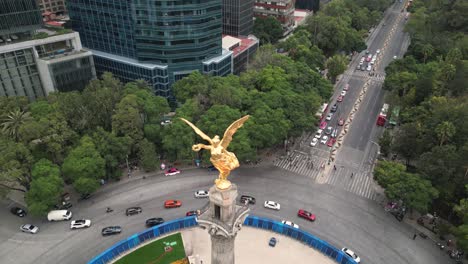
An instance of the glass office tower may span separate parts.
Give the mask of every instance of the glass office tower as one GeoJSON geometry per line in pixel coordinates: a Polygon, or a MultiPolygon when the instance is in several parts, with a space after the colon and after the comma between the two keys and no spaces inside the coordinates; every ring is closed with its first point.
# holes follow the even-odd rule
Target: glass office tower
{"type": "Polygon", "coordinates": [[[73,29],[79,32],[84,46],[95,51],[95,63],[98,72],[109,71],[125,81],[137,79],[144,79],[150,83],[157,94],[170,97],[170,84],[195,70],[216,75],[225,75],[232,72],[232,57],[231,52],[222,49],[222,0],[102,0],[98,1],[80,0],[69,0],[67,3],[73,29]]]}
{"type": "Polygon", "coordinates": [[[42,24],[42,18],[35,0],[0,0],[0,37],[3,37],[3,40],[9,39],[9,34],[13,34],[19,32],[33,31],[40,28],[42,24]]]}
{"type": "Polygon", "coordinates": [[[223,34],[234,36],[247,36],[253,33],[253,12],[255,0],[223,0],[223,34]]]}

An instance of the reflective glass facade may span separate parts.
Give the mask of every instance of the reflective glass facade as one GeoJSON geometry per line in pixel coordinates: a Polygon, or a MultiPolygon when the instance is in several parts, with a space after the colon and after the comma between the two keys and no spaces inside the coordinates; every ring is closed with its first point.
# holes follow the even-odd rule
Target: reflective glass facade
{"type": "Polygon", "coordinates": [[[95,79],[94,72],[94,65],[92,57],[88,56],[83,58],[54,63],[49,66],[49,70],[52,80],[55,89],[61,92],[65,92],[77,90],[80,91],[84,89],[91,79],[95,79]]]}
{"type": "MultiPolygon", "coordinates": [[[[92,0],[68,0],[67,5],[72,23],[73,29],[79,32],[84,46],[107,54],[98,54],[95,58],[96,69],[98,73],[109,71],[124,81],[130,81],[141,78],[147,80],[153,87],[156,93],[164,96],[168,96],[171,83],[195,70],[204,72],[204,63],[214,58],[223,57],[222,48],[222,0],[92,0]]],[[[216,72],[223,72],[227,68],[224,66],[216,72]]],[[[232,60],[224,58],[229,64],[232,60]]],[[[215,64],[221,62],[217,60],[215,64]]]]}
{"type": "Polygon", "coordinates": [[[0,96],[5,96],[9,97],[14,96],[25,96],[32,100],[38,97],[45,96],[39,73],[36,64],[33,49],[29,48],[27,49],[17,50],[12,52],[0,53],[0,96]]]}
{"type": "Polygon", "coordinates": [[[247,36],[252,34],[253,28],[253,12],[255,0],[223,0],[223,34],[234,36],[247,36]]]}
{"type": "Polygon", "coordinates": [[[8,34],[13,34],[19,32],[32,31],[39,28],[42,24],[42,18],[36,2],[36,0],[0,0],[0,35],[6,38],[8,34]]]}

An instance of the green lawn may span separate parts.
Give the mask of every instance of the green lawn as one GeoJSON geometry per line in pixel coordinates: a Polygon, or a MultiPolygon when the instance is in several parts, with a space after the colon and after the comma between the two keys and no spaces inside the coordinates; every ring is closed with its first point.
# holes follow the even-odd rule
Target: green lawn
{"type": "Polygon", "coordinates": [[[181,259],[186,258],[185,253],[181,235],[179,232],[175,234],[171,235],[153,242],[145,246],[138,249],[114,263],[117,264],[168,264],[181,259]],[[172,246],[172,251],[165,253],[164,248],[166,243],[172,243],[174,242],[178,244],[172,246]]]}

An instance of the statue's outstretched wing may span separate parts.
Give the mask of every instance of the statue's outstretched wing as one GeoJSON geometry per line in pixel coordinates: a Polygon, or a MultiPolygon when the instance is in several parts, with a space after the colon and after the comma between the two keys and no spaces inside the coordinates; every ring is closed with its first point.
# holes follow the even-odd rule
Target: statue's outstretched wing
{"type": "Polygon", "coordinates": [[[189,121],[183,118],[179,118],[183,121],[189,125],[196,133],[197,134],[201,137],[207,141],[211,144],[213,144],[213,143],[210,137],[209,137],[193,124],[189,121]]]}
{"type": "Polygon", "coordinates": [[[239,128],[243,126],[243,124],[247,121],[250,116],[248,115],[245,116],[237,120],[230,125],[226,130],[220,144],[221,144],[226,150],[232,140],[232,138],[235,133],[239,128]]]}

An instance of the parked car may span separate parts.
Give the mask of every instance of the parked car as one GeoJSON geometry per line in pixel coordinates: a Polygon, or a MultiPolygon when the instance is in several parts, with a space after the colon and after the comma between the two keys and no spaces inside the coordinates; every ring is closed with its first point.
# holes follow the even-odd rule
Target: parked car
{"type": "Polygon", "coordinates": [[[68,209],[72,207],[72,204],[70,202],[66,201],[62,201],[61,204],[58,204],[54,206],[55,209],[60,210],[64,210],[68,209]]]}
{"type": "Polygon", "coordinates": [[[329,113],[328,115],[327,113],[326,120],[328,121],[332,119],[333,115],[333,113],[329,113]]]}
{"type": "Polygon", "coordinates": [[[72,216],[72,212],[67,210],[53,210],[49,212],[47,218],[50,221],[55,221],[70,220],[72,216]]]}
{"type": "Polygon", "coordinates": [[[324,130],[320,129],[318,130],[317,130],[314,137],[318,139],[321,137],[323,131],[324,130]]]}
{"type": "Polygon", "coordinates": [[[199,215],[199,211],[195,210],[191,210],[193,211],[189,211],[186,213],[186,217],[187,216],[199,215]]]}
{"type": "Polygon", "coordinates": [[[372,54],[368,54],[368,56],[366,58],[366,62],[370,62],[372,58],[372,54]]]}
{"type": "Polygon", "coordinates": [[[324,135],[326,136],[323,136],[320,142],[323,144],[326,144],[328,140],[328,136],[324,135]]]}
{"type": "Polygon", "coordinates": [[[350,86],[348,82],[344,87],[343,89],[344,91],[348,91],[350,86]]]}
{"type": "Polygon", "coordinates": [[[180,171],[176,168],[171,168],[167,170],[166,169],[165,176],[170,176],[175,175],[180,173],[180,171]]]}
{"type": "Polygon", "coordinates": [[[344,98],[341,94],[339,97],[338,95],[337,102],[342,102],[344,98]]]}
{"type": "Polygon", "coordinates": [[[371,71],[372,70],[372,66],[369,64],[366,69],[367,71],[371,71]]]}
{"type": "Polygon", "coordinates": [[[75,220],[71,221],[70,228],[71,229],[75,229],[86,228],[91,226],[91,220],[85,219],[81,219],[79,220],[75,220]]]}
{"type": "Polygon", "coordinates": [[[338,124],[339,126],[343,126],[345,122],[344,118],[340,118],[338,122],[338,124]]]}
{"type": "Polygon", "coordinates": [[[332,133],[331,136],[332,138],[336,138],[338,134],[338,130],[339,129],[335,128],[332,133]]]}
{"type": "Polygon", "coordinates": [[[145,223],[147,227],[150,227],[162,224],[163,222],[164,224],[164,219],[162,218],[149,218],[151,219],[147,219],[145,223]]]}
{"type": "Polygon", "coordinates": [[[325,129],[326,125],[327,127],[327,122],[323,121],[320,123],[319,129],[320,128],[321,129],[325,129]]]}
{"type": "Polygon", "coordinates": [[[280,204],[276,202],[272,201],[265,201],[264,203],[264,207],[269,209],[278,210],[279,212],[280,208],[280,204]]]}
{"type": "Polygon", "coordinates": [[[376,53],[379,54],[380,53],[380,49],[377,49],[376,53]]]}
{"type": "Polygon", "coordinates": [[[340,95],[344,97],[346,95],[346,91],[345,90],[341,91],[341,94],[340,95]]]}
{"type": "Polygon", "coordinates": [[[34,234],[36,234],[37,233],[39,229],[38,227],[31,224],[25,224],[20,226],[20,230],[23,232],[34,234]]]}
{"type": "Polygon", "coordinates": [[[330,138],[327,143],[328,148],[329,147],[332,147],[336,141],[336,139],[334,138],[330,138]]]}
{"type": "Polygon", "coordinates": [[[177,200],[166,200],[164,204],[164,207],[167,208],[174,208],[181,207],[182,204],[181,201],[177,200]]]}
{"type": "Polygon", "coordinates": [[[140,207],[129,207],[131,208],[127,208],[126,211],[126,216],[138,214],[142,212],[142,208],[140,207]]]}
{"type": "Polygon", "coordinates": [[[299,209],[298,212],[298,216],[308,220],[311,221],[315,221],[316,218],[315,214],[313,214],[305,210],[301,209],[299,209]]]}
{"type": "Polygon", "coordinates": [[[313,147],[317,145],[318,141],[318,139],[314,137],[310,143],[310,147],[311,146],[313,147]]]}
{"type": "Polygon", "coordinates": [[[336,112],[338,107],[338,106],[336,103],[332,106],[331,111],[332,112],[336,112]]]}
{"type": "Polygon", "coordinates": [[[91,196],[91,194],[82,194],[79,199],[79,201],[84,200],[86,200],[90,198],[91,196]]]}
{"type": "Polygon", "coordinates": [[[24,209],[17,207],[12,207],[10,210],[11,213],[20,217],[23,217],[27,215],[27,213],[24,209]]]}
{"type": "Polygon", "coordinates": [[[285,225],[292,226],[290,227],[298,228],[299,230],[299,225],[296,224],[290,221],[283,220],[282,223],[285,225]]]}
{"type": "Polygon", "coordinates": [[[360,258],[351,250],[347,248],[342,248],[342,251],[352,258],[353,258],[356,263],[360,263],[360,258]]]}
{"type": "Polygon", "coordinates": [[[256,199],[252,196],[246,195],[242,195],[240,198],[240,202],[243,203],[248,202],[250,204],[254,204],[256,203],[256,199]]]}
{"type": "Polygon", "coordinates": [[[271,237],[269,241],[269,246],[274,247],[276,246],[277,240],[275,237],[271,237]]]}
{"type": "Polygon", "coordinates": [[[120,234],[122,232],[122,228],[119,226],[111,226],[103,228],[101,232],[102,236],[112,235],[116,234],[120,234]]]}
{"type": "Polygon", "coordinates": [[[196,199],[197,198],[205,198],[209,197],[209,191],[203,190],[199,190],[197,191],[196,191],[194,195],[196,199]]]}
{"type": "Polygon", "coordinates": [[[333,129],[333,128],[334,127],[330,126],[326,129],[325,134],[330,135],[332,133],[333,129]]]}

